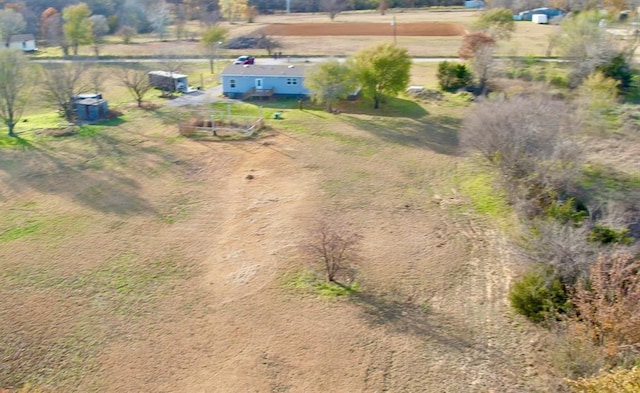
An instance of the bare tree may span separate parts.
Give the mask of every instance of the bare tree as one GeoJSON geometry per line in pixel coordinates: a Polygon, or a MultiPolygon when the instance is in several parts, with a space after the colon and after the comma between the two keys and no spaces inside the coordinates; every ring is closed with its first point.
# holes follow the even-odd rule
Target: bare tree
{"type": "Polygon", "coordinates": [[[107,75],[103,66],[98,63],[88,68],[88,79],[90,90],[97,94],[101,92],[104,86],[105,81],[107,75]]]}
{"type": "Polygon", "coordinates": [[[475,54],[470,63],[478,83],[477,88],[478,94],[485,95],[488,93],[488,84],[494,71],[494,63],[495,45],[491,44],[485,44],[476,48],[475,54]]]}
{"type": "Polygon", "coordinates": [[[380,15],[385,15],[386,12],[389,7],[387,0],[380,0],[378,8],[378,13],[379,11],[380,15]]]}
{"type": "Polygon", "coordinates": [[[13,10],[13,9],[8,8],[6,9],[0,10],[0,34],[4,43],[6,47],[8,47],[11,36],[17,34],[21,33],[26,27],[26,23],[22,14],[13,10]]]}
{"type": "Polygon", "coordinates": [[[254,23],[256,18],[259,14],[259,12],[256,6],[247,6],[244,13],[247,21],[247,23],[254,23]]]}
{"type": "Polygon", "coordinates": [[[122,42],[125,44],[130,44],[133,38],[136,34],[136,29],[130,26],[123,26],[118,30],[117,34],[122,38],[122,42]]]}
{"type": "Polygon", "coordinates": [[[96,57],[99,57],[100,53],[100,47],[104,41],[104,37],[109,31],[109,27],[107,19],[104,15],[93,15],[89,17],[91,24],[93,35],[93,40],[92,44],[96,57]]]}
{"type": "Polygon", "coordinates": [[[163,71],[174,73],[181,73],[184,67],[184,62],[180,57],[173,55],[169,53],[164,53],[158,55],[160,65],[163,71]]]}
{"type": "Polygon", "coordinates": [[[0,118],[7,127],[9,136],[16,137],[14,129],[21,117],[24,108],[30,95],[33,84],[33,73],[30,72],[27,60],[20,50],[4,49],[0,49],[0,118]]]}
{"type": "Polygon", "coordinates": [[[67,121],[73,122],[75,118],[74,103],[74,97],[91,90],[91,84],[86,81],[84,77],[87,69],[85,65],[77,63],[70,63],[61,65],[55,64],[48,64],[43,66],[42,93],[45,100],[57,107],[67,121]]]}
{"type": "Polygon", "coordinates": [[[331,20],[333,21],[338,14],[343,11],[347,9],[348,3],[343,0],[321,0],[320,7],[321,10],[328,13],[331,20]]]}
{"type": "Polygon", "coordinates": [[[487,85],[493,68],[496,43],[492,36],[484,32],[473,32],[465,35],[459,53],[460,58],[470,61],[471,67],[475,75],[478,82],[478,92],[484,96],[487,92],[487,85]]]}
{"type": "Polygon", "coordinates": [[[147,11],[149,20],[153,30],[158,36],[159,40],[164,40],[167,29],[169,22],[169,12],[167,3],[163,0],[157,0],[147,7],[147,11]]]}
{"type": "Polygon", "coordinates": [[[149,82],[147,71],[143,69],[136,69],[128,68],[126,65],[121,67],[119,75],[121,84],[126,88],[136,101],[138,107],[142,107],[142,104],[144,97],[152,88],[149,82]]]}
{"type": "Polygon", "coordinates": [[[174,21],[176,40],[181,40],[189,37],[187,28],[187,24],[188,20],[187,15],[187,8],[185,4],[179,3],[175,5],[175,9],[174,11],[175,17],[174,21]]]}
{"type": "Polygon", "coordinates": [[[257,45],[259,48],[264,49],[266,50],[269,56],[271,56],[271,55],[275,49],[282,48],[282,46],[280,42],[273,38],[264,34],[262,34],[259,39],[257,45]]]}
{"type": "Polygon", "coordinates": [[[336,222],[330,222],[324,221],[319,223],[315,231],[311,236],[315,237],[314,241],[309,245],[309,249],[314,262],[321,264],[326,274],[327,281],[332,282],[337,282],[339,275],[350,276],[353,274],[354,268],[360,259],[358,251],[362,236],[356,232],[350,231],[343,225],[336,222]]]}

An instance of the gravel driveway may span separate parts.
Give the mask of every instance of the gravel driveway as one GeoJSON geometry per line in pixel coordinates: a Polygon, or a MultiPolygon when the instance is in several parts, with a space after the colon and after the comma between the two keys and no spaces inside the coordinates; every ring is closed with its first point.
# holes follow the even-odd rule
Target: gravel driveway
{"type": "Polygon", "coordinates": [[[214,87],[182,95],[174,99],[167,102],[168,106],[201,105],[216,102],[229,102],[233,101],[222,96],[222,84],[214,87]]]}

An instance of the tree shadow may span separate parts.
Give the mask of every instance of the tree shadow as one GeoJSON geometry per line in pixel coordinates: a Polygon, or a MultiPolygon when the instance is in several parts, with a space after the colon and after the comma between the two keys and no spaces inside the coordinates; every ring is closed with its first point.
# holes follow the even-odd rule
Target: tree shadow
{"type": "Polygon", "coordinates": [[[69,200],[79,203],[97,211],[120,215],[157,215],[158,213],[150,201],[141,196],[142,188],[140,177],[154,179],[159,171],[170,170],[180,171],[184,169],[178,164],[179,160],[170,153],[158,149],[136,146],[107,134],[98,134],[90,137],[83,138],[82,142],[65,140],[46,141],[25,151],[14,149],[4,151],[0,158],[0,171],[6,173],[8,180],[3,183],[9,193],[0,192],[0,197],[10,196],[12,191],[18,194],[32,189],[44,194],[63,195],[69,200]]]}
{"type": "Polygon", "coordinates": [[[126,119],[125,121],[120,115],[108,119],[95,124],[99,126],[112,127],[116,127],[126,123],[126,119]]]}
{"type": "Polygon", "coordinates": [[[369,119],[346,115],[343,117],[344,121],[359,129],[370,133],[389,143],[430,149],[435,152],[448,155],[457,155],[459,146],[458,131],[459,121],[453,118],[444,116],[422,118],[418,119],[398,118],[389,120],[381,121],[375,118],[369,119]]]}
{"type": "Polygon", "coordinates": [[[340,102],[337,108],[340,112],[351,114],[358,114],[385,117],[395,117],[415,119],[419,119],[429,114],[425,108],[415,101],[397,97],[385,97],[379,109],[373,109],[373,101],[369,99],[359,99],[351,101],[347,100],[340,102]]]}
{"type": "Polygon", "coordinates": [[[5,148],[12,148],[27,149],[33,147],[30,141],[19,136],[20,135],[12,137],[7,135],[2,135],[0,138],[0,149],[5,148]]]}
{"type": "Polygon", "coordinates": [[[380,295],[364,292],[356,292],[351,294],[350,299],[361,308],[363,318],[373,327],[383,326],[396,333],[414,336],[424,340],[431,340],[448,347],[462,352],[470,349],[479,350],[485,349],[469,338],[471,334],[467,337],[455,332],[451,328],[452,324],[447,322],[443,315],[437,315],[427,307],[404,301],[399,300],[387,295],[380,295]]]}

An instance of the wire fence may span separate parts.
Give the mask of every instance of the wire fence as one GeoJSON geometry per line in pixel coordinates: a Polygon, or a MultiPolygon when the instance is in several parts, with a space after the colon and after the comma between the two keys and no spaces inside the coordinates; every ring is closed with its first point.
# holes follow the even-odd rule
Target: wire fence
{"type": "Polygon", "coordinates": [[[179,122],[179,133],[184,136],[197,138],[224,137],[250,137],[264,126],[264,118],[261,116],[254,116],[234,115],[229,112],[215,111],[204,113],[195,113],[190,117],[179,122]]]}

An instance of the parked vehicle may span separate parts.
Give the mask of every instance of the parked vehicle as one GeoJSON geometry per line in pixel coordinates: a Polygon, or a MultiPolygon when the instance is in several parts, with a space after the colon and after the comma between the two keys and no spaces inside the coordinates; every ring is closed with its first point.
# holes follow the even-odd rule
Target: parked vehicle
{"type": "Polygon", "coordinates": [[[168,93],[180,92],[183,93],[190,93],[196,90],[189,87],[186,74],[184,75],[172,72],[160,71],[150,71],[148,74],[150,86],[168,93]]]}
{"type": "Polygon", "coordinates": [[[243,65],[248,64],[254,64],[255,62],[255,58],[251,56],[239,56],[234,62],[234,64],[239,64],[243,65]]]}

